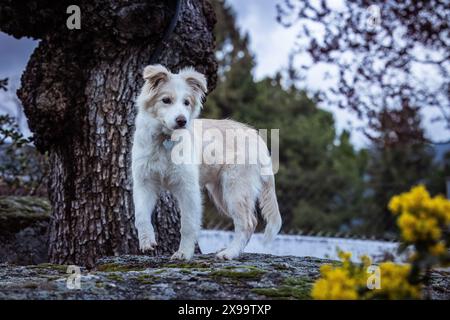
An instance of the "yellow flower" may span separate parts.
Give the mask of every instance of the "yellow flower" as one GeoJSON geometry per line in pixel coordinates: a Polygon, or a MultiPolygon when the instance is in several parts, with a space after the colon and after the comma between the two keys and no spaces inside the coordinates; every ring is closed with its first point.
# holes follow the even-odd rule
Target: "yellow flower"
{"type": "Polygon", "coordinates": [[[428,250],[429,251],[431,255],[436,256],[440,256],[444,255],[447,251],[445,244],[446,243],[440,242],[438,243],[436,243],[436,244],[429,247],[428,250]]]}
{"type": "Polygon", "coordinates": [[[422,285],[416,283],[417,279],[412,279],[411,267],[418,267],[421,272],[430,266],[425,263],[430,256],[438,257],[443,261],[442,257],[447,254],[447,243],[443,237],[450,226],[450,201],[441,196],[431,197],[423,184],[414,187],[408,192],[392,197],[388,205],[389,210],[397,216],[397,224],[400,230],[403,242],[408,245],[413,245],[414,250],[410,258],[411,264],[396,264],[392,262],[387,262],[379,264],[380,287],[370,290],[367,283],[368,279],[367,269],[372,263],[368,256],[362,256],[360,264],[352,263],[351,258],[351,253],[340,251],[338,255],[342,262],[342,266],[334,267],[330,265],[325,265],[320,268],[321,277],[314,283],[311,294],[314,299],[421,299],[422,285]]]}
{"type": "Polygon", "coordinates": [[[416,208],[420,208],[424,202],[430,199],[430,196],[424,185],[420,185],[413,187],[409,193],[403,195],[407,198],[407,202],[410,209],[416,208]]]}
{"type": "Polygon", "coordinates": [[[352,256],[351,252],[339,251],[338,253],[338,257],[342,260],[344,261],[349,260],[350,260],[352,256]]]}
{"type": "Polygon", "coordinates": [[[325,264],[321,266],[320,269],[320,273],[322,274],[326,274],[331,271],[332,271],[333,267],[332,269],[332,265],[328,264],[325,264]]]}
{"type": "Polygon", "coordinates": [[[362,263],[366,268],[372,264],[372,260],[368,255],[364,255],[360,257],[360,259],[362,263]]]}
{"type": "Polygon", "coordinates": [[[394,214],[397,214],[401,212],[402,205],[401,196],[395,196],[393,197],[392,197],[388,205],[389,210],[394,214]]]}
{"type": "Polygon", "coordinates": [[[419,241],[424,242],[435,242],[440,240],[443,233],[443,229],[450,225],[450,201],[441,196],[431,197],[423,185],[419,185],[414,187],[408,192],[392,197],[388,206],[392,213],[399,216],[396,223],[399,227],[403,241],[410,244],[413,244],[419,241]]]}
{"type": "Polygon", "coordinates": [[[316,281],[313,286],[312,290],[311,295],[313,299],[322,300],[353,300],[358,298],[356,283],[356,281],[350,277],[346,271],[339,267],[334,269],[330,267],[331,268],[325,268],[326,272],[322,273],[323,269],[321,269],[322,278],[316,281]]]}
{"type": "Polygon", "coordinates": [[[413,285],[409,283],[408,279],[412,265],[406,264],[396,264],[391,262],[380,263],[381,288],[378,290],[372,290],[368,295],[376,299],[378,297],[390,299],[419,299],[421,296],[421,287],[418,285],[413,285]]]}
{"type": "Polygon", "coordinates": [[[448,225],[450,224],[450,201],[445,198],[441,195],[435,196],[432,200],[427,203],[427,207],[433,216],[436,216],[443,224],[448,225]]]}
{"type": "Polygon", "coordinates": [[[407,264],[401,265],[389,262],[379,264],[380,272],[380,282],[381,288],[369,290],[367,283],[368,278],[367,267],[371,265],[371,259],[367,256],[360,257],[362,264],[353,263],[349,260],[351,255],[345,252],[340,252],[340,256],[344,263],[340,266],[334,267],[330,265],[323,265],[320,270],[321,278],[316,281],[312,288],[311,295],[313,299],[324,300],[374,299],[416,299],[421,297],[421,287],[417,285],[412,285],[408,282],[411,266],[407,264]]]}
{"type": "Polygon", "coordinates": [[[414,230],[415,230],[418,222],[416,218],[411,214],[407,212],[401,214],[397,221],[397,223],[401,231],[402,238],[406,241],[409,242],[413,242],[417,240],[414,230]]]}

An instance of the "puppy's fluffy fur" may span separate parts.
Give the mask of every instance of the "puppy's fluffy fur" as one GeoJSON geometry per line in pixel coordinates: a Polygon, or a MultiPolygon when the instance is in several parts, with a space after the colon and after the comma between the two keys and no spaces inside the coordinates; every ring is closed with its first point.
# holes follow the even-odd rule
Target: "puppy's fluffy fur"
{"type": "MultiPolygon", "coordinates": [[[[173,74],[161,65],[146,66],[143,75],[145,83],[136,102],[138,111],[136,119],[132,155],[133,194],[135,210],[135,223],[138,233],[140,249],[144,251],[153,249],[156,245],[154,230],[151,221],[151,216],[161,189],[170,190],[178,202],[181,212],[181,240],[179,248],[172,258],[189,260],[193,255],[201,225],[202,211],[201,189],[205,188],[219,211],[227,215],[233,219],[235,230],[234,238],[227,248],[216,254],[220,259],[234,259],[243,251],[256,227],[255,204],[259,202],[262,215],[267,223],[265,233],[266,239],[271,240],[278,233],[281,226],[281,219],[276,198],[273,174],[261,175],[261,163],[251,164],[205,164],[212,162],[205,159],[198,164],[175,164],[171,159],[171,150],[164,146],[164,141],[182,125],[193,135],[203,137],[195,129],[199,123],[204,130],[212,128],[224,133],[228,129],[248,129],[251,135],[259,137],[257,132],[238,122],[227,120],[196,119],[200,112],[203,97],[208,89],[205,76],[191,68],[182,69],[178,74],[173,74]]],[[[236,156],[240,154],[246,154],[245,146],[235,146],[234,140],[225,142],[224,152],[234,152],[236,156]]],[[[263,154],[270,163],[270,159],[266,144],[263,142],[263,154]]],[[[194,154],[201,156],[201,150],[194,150],[194,154]]],[[[203,142],[202,148],[207,144],[203,142]]]]}

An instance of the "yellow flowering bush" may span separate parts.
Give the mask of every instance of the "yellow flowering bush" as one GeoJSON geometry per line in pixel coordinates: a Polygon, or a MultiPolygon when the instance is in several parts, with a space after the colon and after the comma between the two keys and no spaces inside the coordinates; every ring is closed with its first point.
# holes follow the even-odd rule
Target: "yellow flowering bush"
{"type": "Polygon", "coordinates": [[[342,262],[342,266],[323,265],[320,270],[321,277],[314,283],[311,294],[313,299],[322,300],[346,300],[369,299],[417,299],[421,297],[421,286],[408,283],[411,265],[402,265],[389,262],[382,263],[378,266],[380,275],[380,288],[369,288],[368,284],[370,273],[366,272],[371,264],[371,259],[366,256],[361,257],[361,263],[351,263],[351,253],[341,252],[339,255],[342,262]]]}
{"type": "Polygon", "coordinates": [[[411,262],[422,265],[415,268],[416,273],[421,269],[427,269],[438,263],[447,264],[449,259],[448,251],[450,220],[450,201],[439,195],[432,198],[426,189],[422,184],[414,187],[408,192],[393,197],[389,203],[388,207],[393,214],[398,216],[397,220],[397,224],[400,230],[403,247],[413,246],[415,251],[411,257],[411,262]]]}
{"type": "Polygon", "coordinates": [[[429,242],[435,246],[441,239],[443,235],[443,231],[449,227],[450,223],[450,201],[441,196],[431,197],[426,189],[422,184],[413,188],[408,192],[393,197],[389,203],[388,207],[393,214],[398,215],[397,223],[400,229],[402,238],[404,242],[411,244],[419,242],[429,242]]]}
{"type": "Polygon", "coordinates": [[[326,300],[351,300],[358,299],[358,289],[364,280],[363,276],[365,272],[361,266],[355,265],[351,262],[351,254],[346,252],[340,252],[339,256],[342,261],[342,266],[338,267],[334,267],[328,264],[321,266],[320,271],[322,278],[316,281],[313,285],[311,295],[313,299],[326,300]]]}
{"type": "Polygon", "coordinates": [[[422,287],[420,283],[416,284],[411,284],[409,281],[409,277],[411,273],[411,264],[396,264],[392,262],[384,262],[379,264],[381,285],[379,289],[374,289],[367,291],[365,298],[382,299],[396,300],[399,299],[421,299],[421,291],[422,287]]]}
{"type": "Polygon", "coordinates": [[[446,266],[450,264],[449,251],[448,246],[450,242],[450,201],[441,196],[431,197],[423,185],[413,187],[409,192],[392,197],[388,205],[389,210],[397,217],[397,224],[399,228],[401,237],[400,252],[404,251],[408,247],[413,249],[408,264],[398,264],[391,262],[384,262],[378,265],[380,284],[379,288],[369,289],[368,282],[370,274],[366,272],[371,264],[370,257],[361,257],[361,263],[357,264],[351,262],[351,254],[342,252],[338,255],[342,261],[342,266],[323,265],[320,270],[321,277],[313,285],[311,296],[316,299],[417,299],[422,297],[422,289],[428,280],[428,271],[435,266],[446,266]]]}

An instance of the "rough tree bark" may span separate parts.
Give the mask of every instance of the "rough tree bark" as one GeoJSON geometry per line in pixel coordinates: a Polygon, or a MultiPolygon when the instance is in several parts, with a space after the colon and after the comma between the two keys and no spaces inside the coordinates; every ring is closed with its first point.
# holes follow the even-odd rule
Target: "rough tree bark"
{"type": "MultiPolygon", "coordinates": [[[[6,0],[0,6],[0,30],[17,37],[29,36],[41,40],[33,54],[22,77],[22,86],[18,93],[24,107],[38,150],[49,153],[51,167],[49,193],[52,209],[52,216],[49,245],[49,256],[52,263],[70,263],[92,266],[98,257],[139,252],[134,224],[130,174],[130,148],[135,112],[133,101],[142,85],[141,73],[174,13],[173,1],[136,0],[68,1],[28,1],[6,0]],[[66,26],[66,7],[75,3],[81,8],[81,30],[68,30],[66,26]]],[[[210,90],[215,87],[217,66],[214,56],[214,40],[212,32],[215,21],[214,11],[206,0],[184,0],[176,29],[161,54],[158,62],[175,71],[190,64],[208,76],[210,90]]],[[[166,194],[161,199],[156,210],[156,219],[159,247],[157,254],[170,253],[177,250],[179,221],[178,210],[171,197],[166,194]]]]}

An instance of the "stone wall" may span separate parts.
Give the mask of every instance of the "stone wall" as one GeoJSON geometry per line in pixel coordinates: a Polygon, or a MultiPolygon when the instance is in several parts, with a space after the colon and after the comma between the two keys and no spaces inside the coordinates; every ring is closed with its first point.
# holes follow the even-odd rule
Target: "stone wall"
{"type": "Polygon", "coordinates": [[[47,233],[50,216],[50,207],[48,201],[44,199],[35,197],[10,197],[0,197],[0,262],[7,262],[13,264],[23,265],[43,263],[47,261],[47,233]]]}

